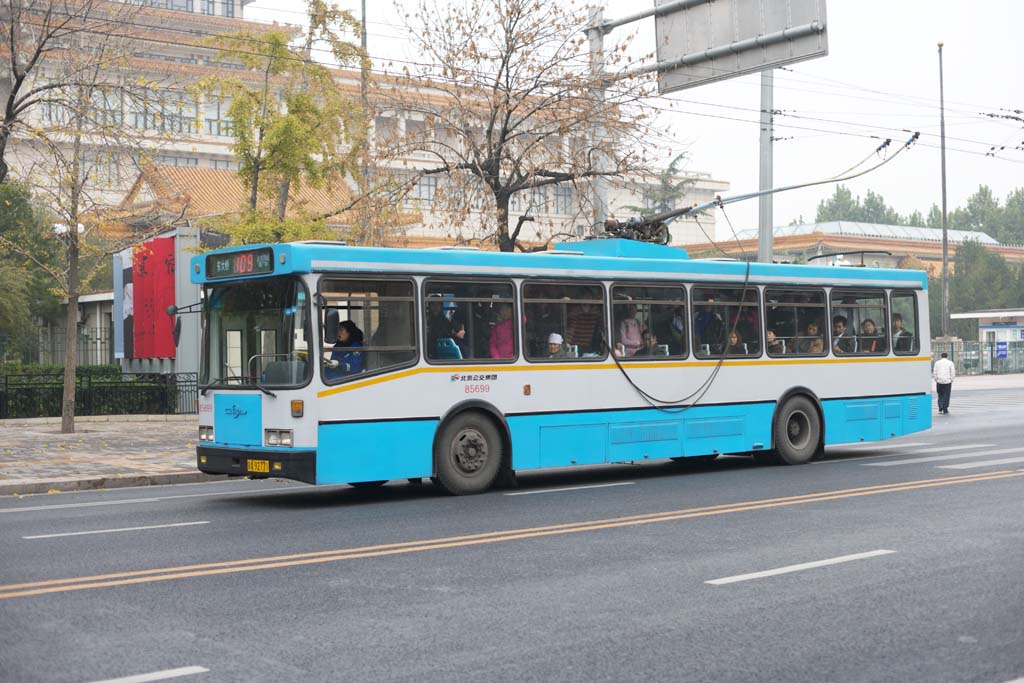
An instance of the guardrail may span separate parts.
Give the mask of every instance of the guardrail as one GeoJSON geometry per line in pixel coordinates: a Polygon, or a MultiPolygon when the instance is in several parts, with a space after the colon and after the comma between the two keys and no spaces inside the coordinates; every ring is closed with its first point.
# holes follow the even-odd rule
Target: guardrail
{"type": "Polygon", "coordinates": [[[932,341],[932,354],[933,362],[939,358],[942,352],[946,352],[954,363],[957,375],[1003,374],[1024,373],[1024,341],[1008,342],[973,342],[969,341],[951,342],[932,341]]]}
{"type": "MultiPolygon", "coordinates": [[[[84,368],[76,378],[75,414],[80,416],[130,414],[195,414],[198,396],[197,373],[147,374],[125,373],[116,375],[93,373],[84,368]]],[[[0,419],[15,418],[54,417],[61,415],[63,391],[63,374],[5,374],[0,376],[0,419]]]]}

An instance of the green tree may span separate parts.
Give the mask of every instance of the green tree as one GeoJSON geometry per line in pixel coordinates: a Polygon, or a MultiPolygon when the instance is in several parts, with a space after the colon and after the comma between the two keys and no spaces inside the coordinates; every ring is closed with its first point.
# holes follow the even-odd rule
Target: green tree
{"type": "Polygon", "coordinates": [[[1024,188],[1018,188],[1008,193],[1003,209],[1003,217],[1001,223],[1002,230],[998,237],[1001,242],[1008,244],[1024,245],[1024,188]]]}
{"type": "Polygon", "coordinates": [[[358,66],[363,58],[359,47],[340,38],[346,31],[358,34],[359,24],[351,14],[319,0],[309,0],[306,11],[311,25],[298,46],[292,44],[292,35],[284,30],[264,32],[240,31],[219,36],[210,43],[220,48],[222,58],[239,61],[250,71],[242,77],[215,76],[201,80],[195,89],[230,102],[227,111],[235,139],[232,149],[239,164],[239,174],[249,192],[248,214],[240,221],[251,226],[260,211],[260,195],[276,199],[275,216],[284,221],[290,194],[304,182],[318,186],[326,183],[343,182],[346,175],[358,173],[356,159],[365,143],[366,115],[359,101],[344,94],[329,68],[310,59],[313,42],[326,41],[338,66],[358,66]]]}
{"type": "Polygon", "coordinates": [[[837,185],[831,197],[820,202],[818,206],[815,221],[820,223],[840,220],[855,221],[861,221],[862,210],[859,199],[855,197],[850,189],[843,185],[837,185]]]}
{"type": "MultiPolygon", "coordinates": [[[[950,281],[950,298],[949,307],[951,313],[990,309],[1007,308],[1019,303],[1014,300],[1016,294],[1014,285],[1019,281],[1019,273],[1009,265],[1003,257],[979,243],[969,240],[957,245],[954,268],[950,281]]],[[[951,331],[959,337],[971,338],[975,330],[975,323],[968,321],[951,321],[951,331]]]]}
{"type": "Polygon", "coordinates": [[[682,176],[681,167],[688,157],[688,153],[684,152],[675,156],[666,168],[658,172],[655,182],[642,187],[646,206],[625,205],[623,209],[645,216],[666,212],[675,209],[679,201],[684,198],[688,190],[693,184],[695,180],[682,176]]]}
{"type": "Polygon", "coordinates": [[[896,210],[886,204],[882,196],[870,190],[869,189],[861,205],[862,215],[862,222],[896,225],[903,224],[904,220],[896,210]]]}

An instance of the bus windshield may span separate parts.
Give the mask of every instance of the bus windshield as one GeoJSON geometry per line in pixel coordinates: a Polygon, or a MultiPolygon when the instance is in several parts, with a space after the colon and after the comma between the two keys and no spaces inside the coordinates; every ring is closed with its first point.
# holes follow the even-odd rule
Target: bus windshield
{"type": "Polygon", "coordinates": [[[200,383],[205,386],[295,386],[307,384],[311,374],[307,341],[310,333],[309,297],[305,287],[297,278],[279,277],[209,285],[205,293],[205,316],[202,369],[200,383]]]}

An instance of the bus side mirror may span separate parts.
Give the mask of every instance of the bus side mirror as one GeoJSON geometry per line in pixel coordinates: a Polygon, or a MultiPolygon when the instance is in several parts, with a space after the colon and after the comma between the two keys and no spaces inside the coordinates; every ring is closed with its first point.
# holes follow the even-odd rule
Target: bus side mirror
{"type": "Polygon", "coordinates": [[[181,317],[176,318],[172,334],[173,338],[174,346],[177,348],[179,344],[181,333],[182,322],[181,321],[181,317]]]}
{"type": "Polygon", "coordinates": [[[324,343],[332,343],[337,340],[340,324],[340,316],[339,311],[335,309],[327,310],[325,315],[324,334],[324,343]]]}

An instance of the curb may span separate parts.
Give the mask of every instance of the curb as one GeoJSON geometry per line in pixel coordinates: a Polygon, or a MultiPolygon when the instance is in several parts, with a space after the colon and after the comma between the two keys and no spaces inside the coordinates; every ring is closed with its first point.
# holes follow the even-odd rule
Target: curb
{"type": "Polygon", "coordinates": [[[54,492],[67,492],[158,485],[212,482],[228,479],[228,475],[211,475],[196,471],[150,475],[127,475],[81,479],[36,480],[5,484],[0,483],[0,496],[39,494],[54,492]]]}
{"type": "MultiPolygon", "coordinates": [[[[198,415],[194,414],[155,415],[137,414],[127,414],[123,415],[75,416],[75,424],[101,423],[150,422],[198,422],[198,415]]],[[[0,420],[0,426],[27,426],[38,425],[61,424],[61,417],[43,417],[39,418],[9,418],[0,420]]]]}

